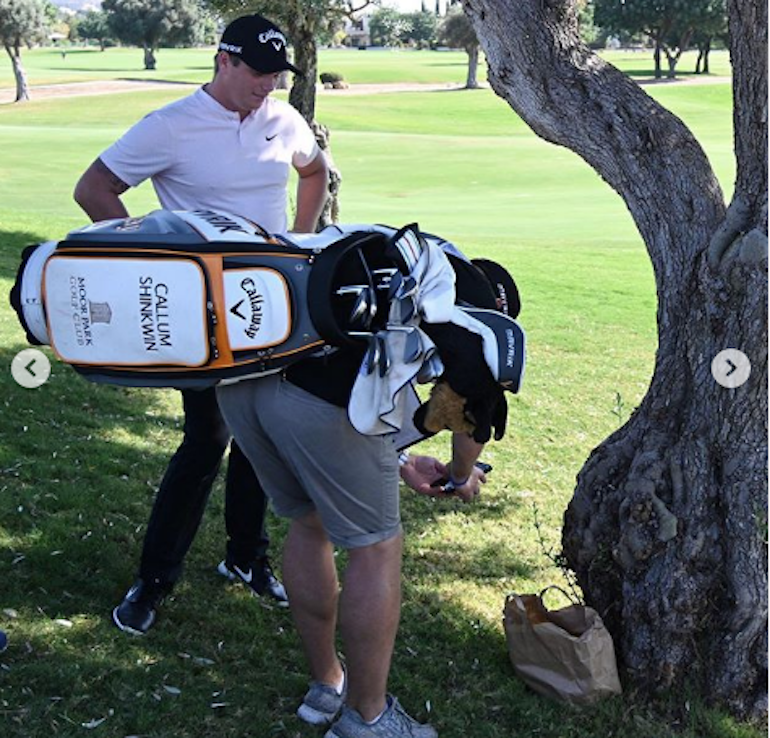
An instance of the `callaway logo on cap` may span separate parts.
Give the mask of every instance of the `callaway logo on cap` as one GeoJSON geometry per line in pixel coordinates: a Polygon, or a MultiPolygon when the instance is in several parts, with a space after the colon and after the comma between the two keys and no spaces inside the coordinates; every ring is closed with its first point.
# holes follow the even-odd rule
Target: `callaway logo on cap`
{"type": "Polygon", "coordinates": [[[268,74],[285,70],[298,74],[303,74],[287,60],[286,52],[287,40],[281,30],[274,23],[259,15],[255,14],[237,18],[225,28],[218,48],[240,58],[250,67],[256,71],[268,74]]]}

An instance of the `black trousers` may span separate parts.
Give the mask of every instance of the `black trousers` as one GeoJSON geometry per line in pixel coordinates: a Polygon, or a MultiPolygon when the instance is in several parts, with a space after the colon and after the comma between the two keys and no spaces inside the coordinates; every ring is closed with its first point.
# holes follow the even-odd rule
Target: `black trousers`
{"type": "MultiPolygon", "coordinates": [[[[142,579],[172,584],[181,576],[184,559],[198,530],[211,489],[230,439],[230,434],[218,407],[215,389],[197,390],[183,390],[184,426],[183,441],[170,461],[157,493],[144,541],[139,574],[142,579]]],[[[225,516],[227,535],[227,558],[243,566],[266,555],[269,542],[265,529],[266,496],[249,462],[234,440],[230,445],[230,451],[226,481],[225,516]]]]}

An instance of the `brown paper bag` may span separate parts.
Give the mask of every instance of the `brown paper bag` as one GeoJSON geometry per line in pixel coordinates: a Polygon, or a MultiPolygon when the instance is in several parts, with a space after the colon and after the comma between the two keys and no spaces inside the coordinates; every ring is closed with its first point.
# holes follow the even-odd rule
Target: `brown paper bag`
{"type": "Polygon", "coordinates": [[[504,611],[504,625],[510,658],[516,672],[532,689],[546,696],[576,704],[588,704],[607,696],[621,693],[613,642],[597,611],[584,605],[574,605],[550,612],[543,603],[543,596],[549,587],[539,595],[508,595],[504,611]]]}

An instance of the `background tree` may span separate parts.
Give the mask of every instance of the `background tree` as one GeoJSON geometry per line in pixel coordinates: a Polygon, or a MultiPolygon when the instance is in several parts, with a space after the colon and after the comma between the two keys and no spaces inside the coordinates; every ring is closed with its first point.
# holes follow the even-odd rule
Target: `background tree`
{"type": "Polygon", "coordinates": [[[43,0],[44,9],[48,34],[46,40],[53,41],[55,46],[69,42],[74,36],[73,28],[77,23],[77,16],[75,11],[66,7],[59,7],[48,0],[43,0]]]}
{"type": "Polygon", "coordinates": [[[695,74],[709,74],[709,55],[713,41],[717,39],[728,43],[728,29],[727,14],[725,4],[726,0],[712,0],[705,12],[702,21],[698,26],[693,36],[692,42],[698,50],[698,55],[695,70],[695,74]]]}
{"type": "Polygon", "coordinates": [[[125,44],[140,46],[144,51],[144,65],[146,70],[154,70],[156,66],[155,52],[162,46],[172,46],[198,43],[202,38],[203,11],[197,0],[103,0],[102,7],[106,14],[109,26],[115,37],[125,44]]]}
{"type": "Polygon", "coordinates": [[[713,17],[720,5],[724,10],[724,1],[704,0],[596,0],[594,16],[595,23],[611,33],[645,34],[654,42],[655,78],[662,78],[661,55],[665,54],[668,64],[668,76],[673,78],[681,54],[689,47],[695,33],[713,24],[713,17]]]}
{"type": "Polygon", "coordinates": [[[440,27],[439,34],[439,43],[454,48],[463,48],[468,56],[468,65],[465,89],[475,89],[479,87],[477,76],[480,43],[473,25],[460,7],[455,7],[450,10],[445,17],[440,27]]]}
{"type": "Polygon", "coordinates": [[[680,120],[643,92],[633,81],[580,44],[574,0],[464,0],[486,56],[490,84],[541,138],[575,151],[623,198],[648,249],[657,284],[659,341],[654,373],[646,396],[626,424],[594,450],[581,472],[564,521],[563,544],[566,560],[576,572],[587,601],[599,610],[614,636],[621,665],[634,686],[662,692],[691,682],[705,696],[741,714],[767,710],[767,52],[767,4],[756,0],[729,0],[737,177],[730,207],[698,142],[680,120]],[[726,347],[738,347],[751,358],[751,378],[739,389],[726,389],[715,382],[709,369],[713,358],[726,347]]]}
{"type": "Polygon", "coordinates": [[[594,22],[594,4],[593,0],[578,0],[577,5],[580,34],[581,40],[593,48],[602,45],[606,42],[606,34],[594,22]]]}
{"type": "Polygon", "coordinates": [[[392,8],[383,7],[377,10],[371,15],[369,27],[372,45],[379,46],[396,46],[400,45],[402,37],[410,30],[408,21],[405,15],[392,8]]]}
{"type": "Polygon", "coordinates": [[[31,44],[42,40],[47,36],[48,24],[45,6],[40,0],[0,0],[0,38],[12,64],[16,85],[16,102],[24,101],[29,99],[29,88],[21,57],[21,47],[25,44],[31,44]]]}
{"type": "Polygon", "coordinates": [[[400,40],[406,43],[413,43],[419,48],[429,48],[435,43],[438,29],[438,21],[435,13],[424,11],[406,14],[404,17],[407,27],[400,40]]]}
{"type": "Polygon", "coordinates": [[[666,56],[669,69],[668,76],[674,78],[676,68],[684,51],[696,45],[701,52],[698,57],[697,72],[703,62],[707,65],[707,57],[711,39],[719,32],[726,33],[727,21],[725,0],[690,0],[683,11],[675,2],[668,34],[662,38],[662,49],[666,56]]]}
{"type": "Polygon", "coordinates": [[[84,40],[93,40],[98,42],[101,51],[104,51],[108,42],[112,40],[112,32],[108,23],[107,16],[104,11],[90,10],[80,17],[77,28],[78,37],[84,40]]]}

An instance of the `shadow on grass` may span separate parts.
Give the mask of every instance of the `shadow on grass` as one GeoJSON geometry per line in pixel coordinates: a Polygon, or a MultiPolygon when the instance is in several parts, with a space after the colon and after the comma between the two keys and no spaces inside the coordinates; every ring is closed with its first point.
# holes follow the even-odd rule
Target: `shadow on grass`
{"type": "MultiPolygon", "coordinates": [[[[12,231],[0,229],[0,277],[14,281],[20,264],[22,251],[28,246],[40,243],[49,240],[43,235],[30,231],[12,231]]],[[[7,293],[0,296],[4,308],[10,309],[7,299],[7,293]]]]}
{"type": "Polygon", "coordinates": [[[192,82],[183,80],[161,79],[153,79],[129,77],[119,77],[118,80],[123,81],[152,84],[154,83],[168,85],[188,86],[192,84],[197,84],[197,82],[192,82]]]}
{"type": "MultiPolygon", "coordinates": [[[[268,609],[206,580],[196,590],[165,604],[161,620],[148,637],[137,640],[115,630],[104,617],[99,623],[76,622],[69,628],[60,624],[32,634],[27,643],[14,642],[3,660],[9,670],[0,676],[0,688],[4,701],[4,737],[46,738],[52,733],[73,737],[100,720],[99,735],[189,738],[204,736],[318,738],[318,729],[301,723],[294,712],[306,688],[307,672],[288,612],[268,609]]],[[[648,710],[625,697],[577,711],[531,693],[512,672],[502,625],[479,622],[455,604],[411,588],[407,582],[400,630],[397,637],[389,688],[418,720],[431,722],[443,737],[506,738],[520,734],[545,738],[599,738],[622,735],[626,738],[704,738],[749,736],[753,733],[713,732],[675,719],[671,725],[651,720],[648,710]]]]}
{"type": "Polygon", "coordinates": [[[532,579],[538,574],[536,568],[520,560],[514,550],[499,541],[479,545],[473,541],[432,543],[430,547],[412,552],[412,560],[409,565],[416,572],[423,576],[429,576],[433,584],[457,582],[460,588],[463,582],[481,585],[508,579],[532,579]]]}
{"type": "Polygon", "coordinates": [[[435,67],[467,69],[467,61],[437,61],[435,62],[428,62],[425,66],[431,67],[435,67]]]}
{"type": "Polygon", "coordinates": [[[57,618],[103,611],[105,593],[112,600],[133,574],[155,489],[178,435],[179,420],[166,409],[159,391],[91,385],[51,355],[52,371],[48,382],[36,390],[24,389],[14,382],[8,370],[13,357],[26,344],[0,348],[2,411],[0,418],[0,577],[4,606],[57,618]]]}
{"type": "MultiPolygon", "coordinates": [[[[52,734],[75,737],[91,727],[109,738],[131,735],[160,738],[244,737],[318,738],[319,730],[303,725],[293,714],[306,688],[307,673],[289,612],[263,605],[238,587],[227,586],[210,565],[190,572],[163,606],[158,624],[145,639],[134,639],[114,628],[108,616],[133,573],[156,480],[163,471],[175,430],[157,391],[91,385],[58,363],[48,384],[33,392],[15,386],[6,371],[0,379],[4,406],[0,421],[0,626],[10,632],[11,648],[0,659],[0,694],[4,738],[47,738],[52,734]]],[[[500,621],[483,620],[460,603],[470,584],[501,575],[528,576],[530,572],[502,543],[464,548],[440,541],[427,544],[428,553],[409,562],[404,591],[402,622],[396,644],[390,688],[416,717],[433,722],[444,737],[505,738],[518,734],[554,738],[591,738],[620,735],[630,738],[670,738],[676,731],[660,721],[650,723],[646,711],[621,698],[588,710],[569,710],[531,694],[513,674],[500,621]],[[457,582],[457,601],[438,589],[448,581],[457,582]]],[[[412,512],[426,512],[425,519],[410,518],[410,547],[416,548],[425,529],[451,509],[414,497],[406,503],[412,512]]],[[[706,738],[720,734],[676,725],[682,736],[706,738]]],[[[6,368],[18,347],[0,349],[0,360],[6,368]]],[[[481,506],[462,508],[469,516],[485,515],[481,506]]],[[[207,563],[214,544],[204,538],[207,563]]],[[[754,734],[728,733],[735,738],[754,734]]]]}
{"type": "Polygon", "coordinates": [[[716,75],[706,74],[696,74],[693,70],[677,69],[674,78],[668,77],[668,73],[666,69],[663,70],[663,76],[659,78],[654,78],[655,70],[653,68],[623,69],[624,74],[632,78],[644,78],[640,83],[650,84],[659,83],[674,82],[681,78],[696,79],[706,79],[716,75]]]}

